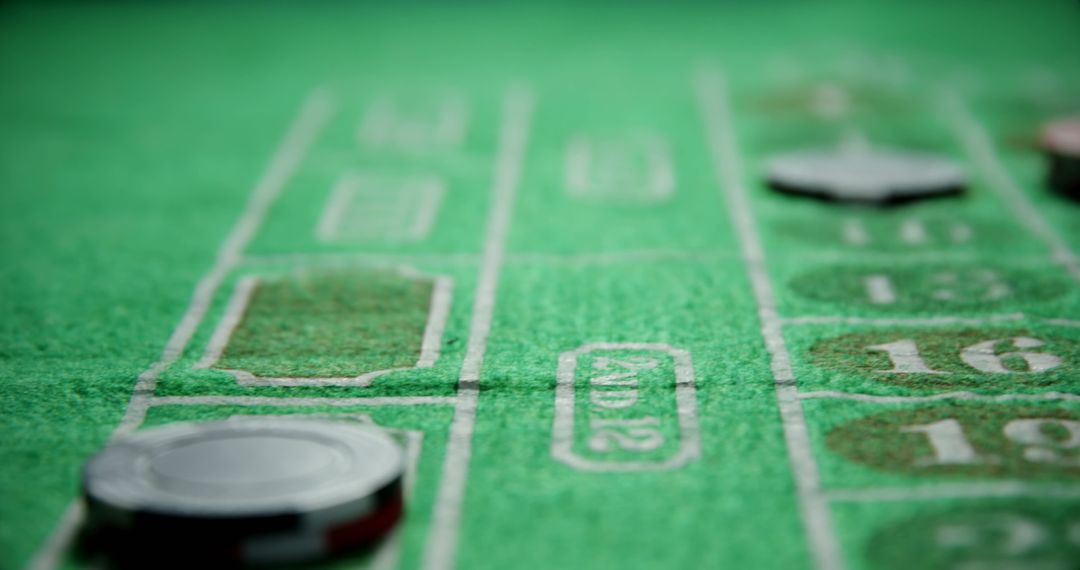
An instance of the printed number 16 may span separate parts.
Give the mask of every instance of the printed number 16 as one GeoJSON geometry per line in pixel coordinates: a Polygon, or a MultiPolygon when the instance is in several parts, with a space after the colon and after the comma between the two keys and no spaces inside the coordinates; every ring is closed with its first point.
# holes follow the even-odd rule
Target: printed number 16
{"type": "MultiPolygon", "coordinates": [[[[1015,337],[1004,339],[993,339],[980,342],[962,349],[959,356],[964,363],[980,372],[987,373],[1044,372],[1062,365],[1062,359],[1055,355],[1041,352],[1015,351],[998,354],[995,349],[999,343],[1009,343],[1009,347],[1017,349],[1028,349],[1037,348],[1044,345],[1042,341],[1029,337],[1015,337]],[[1012,370],[1006,367],[1005,361],[1008,357],[1021,359],[1027,364],[1027,370],[1012,370]]],[[[902,339],[889,343],[867,346],[866,350],[887,353],[894,368],[887,370],[881,370],[877,372],[893,374],[926,374],[945,375],[951,373],[931,368],[922,357],[914,340],[902,339]]]]}

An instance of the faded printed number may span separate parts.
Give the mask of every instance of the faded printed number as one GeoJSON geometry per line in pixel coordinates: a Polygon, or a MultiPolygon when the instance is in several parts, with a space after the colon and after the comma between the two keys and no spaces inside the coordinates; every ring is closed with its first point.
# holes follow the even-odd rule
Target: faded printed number
{"type": "Polygon", "coordinates": [[[793,291],[806,299],[841,304],[847,307],[862,305],[889,312],[918,310],[926,312],[940,312],[943,306],[954,308],[966,307],[987,309],[1009,303],[1042,303],[1062,296],[1070,290],[1071,284],[1060,275],[1013,267],[995,267],[954,264],[894,264],[880,266],[858,265],[839,265],[820,267],[795,276],[789,283],[793,291]]]}
{"type": "Polygon", "coordinates": [[[932,405],[885,411],[842,423],[829,431],[825,441],[830,449],[854,462],[879,469],[919,476],[984,476],[1019,479],[1080,479],[1080,415],[1065,404],[1041,403],[1037,405],[951,401],[932,405]]]}
{"type": "Polygon", "coordinates": [[[879,245],[875,242],[885,242],[880,245],[899,245],[907,247],[929,246],[944,242],[949,244],[960,245],[970,242],[973,236],[973,229],[968,223],[951,221],[946,222],[936,221],[929,222],[916,218],[907,218],[894,228],[889,228],[892,232],[887,236],[878,236],[876,240],[861,219],[853,218],[846,221],[841,228],[843,241],[848,245],[860,247],[879,245]]]}
{"type": "MultiPolygon", "coordinates": [[[[1038,373],[1056,368],[1062,364],[1062,359],[1055,355],[1042,352],[1034,352],[1022,350],[1042,347],[1046,343],[1036,338],[1020,336],[1010,338],[986,340],[967,346],[960,351],[959,357],[966,365],[979,372],[993,374],[1004,374],[1022,372],[1038,373]],[[1006,363],[1010,359],[1020,359],[1024,361],[1024,369],[1017,370],[1009,368],[1006,363]],[[999,347],[1004,344],[1006,352],[998,353],[999,347]]],[[[888,370],[878,370],[877,372],[892,374],[922,374],[947,375],[949,372],[934,369],[925,362],[915,341],[911,339],[901,339],[890,343],[867,346],[865,350],[886,353],[891,361],[893,368],[888,370]]]]}
{"type": "Polygon", "coordinates": [[[593,364],[593,369],[606,371],[614,368],[621,371],[594,377],[590,383],[599,386],[622,386],[626,385],[635,386],[637,382],[636,377],[639,371],[655,369],[660,364],[655,358],[633,356],[621,358],[602,356],[596,358],[593,364]]]}
{"type": "MultiPolygon", "coordinates": [[[[599,452],[608,452],[619,450],[638,452],[652,451],[663,446],[665,440],[659,429],[659,420],[652,416],[640,418],[620,418],[604,419],[594,418],[591,422],[592,434],[588,441],[589,449],[599,452]]],[[[637,401],[637,393],[638,375],[640,371],[656,369],[659,365],[659,360],[644,356],[611,357],[601,356],[594,359],[593,368],[598,371],[611,372],[595,376],[591,381],[591,385],[610,387],[615,386],[629,388],[629,390],[614,392],[599,392],[593,395],[592,401],[604,408],[622,408],[637,401]],[[613,399],[614,395],[621,395],[613,399]]]]}
{"type": "Polygon", "coordinates": [[[1012,503],[979,505],[969,503],[938,508],[926,506],[914,517],[880,529],[867,545],[866,554],[873,567],[887,570],[1075,570],[1080,550],[1080,519],[1075,510],[1059,501],[1039,502],[1029,497],[1012,503]]]}
{"type": "Polygon", "coordinates": [[[640,452],[650,451],[660,448],[666,442],[659,430],[659,420],[654,417],[645,417],[632,419],[595,419],[591,422],[592,434],[589,440],[589,448],[598,452],[609,452],[619,449],[627,451],[640,452]]]}
{"type": "Polygon", "coordinates": [[[1013,569],[1018,570],[1044,570],[1058,568],[1068,568],[1068,561],[1055,559],[1053,551],[1064,545],[1075,547],[1080,545],[1080,520],[1070,521],[1065,529],[1055,528],[1023,515],[1011,513],[997,513],[977,521],[954,522],[935,526],[933,530],[935,546],[946,554],[963,556],[962,562],[952,567],[973,570],[1013,569]]]}
{"type": "MultiPolygon", "coordinates": [[[[1056,418],[1025,418],[1012,420],[1005,424],[1001,436],[1007,440],[1022,447],[1022,458],[1028,462],[1080,468],[1080,421],[1056,418]]],[[[932,456],[920,458],[915,463],[920,466],[999,464],[1002,459],[995,454],[979,452],[968,439],[963,425],[955,419],[946,419],[930,423],[903,426],[901,432],[923,434],[932,449],[932,456]]]]}
{"type": "MultiPolygon", "coordinates": [[[[956,301],[966,302],[971,300],[984,301],[994,301],[1009,297],[1013,294],[1013,288],[1006,282],[1001,274],[992,270],[977,270],[970,272],[946,271],[933,272],[929,276],[929,286],[933,288],[928,292],[928,296],[935,301],[949,302],[956,301]]],[[[903,298],[891,276],[884,273],[864,275],[863,284],[867,297],[873,305],[893,305],[903,298]]]]}

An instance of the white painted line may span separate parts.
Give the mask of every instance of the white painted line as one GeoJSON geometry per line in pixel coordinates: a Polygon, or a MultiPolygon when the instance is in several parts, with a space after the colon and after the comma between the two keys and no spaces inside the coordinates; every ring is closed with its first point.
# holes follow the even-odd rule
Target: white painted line
{"type": "Polygon", "coordinates": [[[85,515],[85,506],[82,500],[75,500],[69,503],[53,532],[27,565],[26,570],[50,570],[59,567],[69,545],[73,543],[77,530],[85,515]]]}
{"type": "Polygon", "coordinates": [[[435,264],[440,265],[473,265],[479,263],[482,255],[463,253],[433,254],[414,254],[392,253],[383,254],[369,253],[328,252],[320,253],[257,255],[246,255],[242,261],[246,264],[284,264],[293,265],[297,264],[310,265],[337,264],[384,266],[435,264]]]}
{"type": "MultiPolygon", "coordinates": [[[[802,259],[820,262],[839,263],[871,263],[877,265],[891,265],[893,261],[905,263],[926,263],[947,264],[978,259],[978,253],[971,251],[952,251],[915,249],[907,251],[884,251],[859,248],[854,250],[841,250],[807,251],[787,254],[787,256],[796,255],[802,259]]],[[[785,255],[775,255],[774,258],[785,258],[785,255]]],[[[1031,262],[1030,258],[1024,258],[1024,263],[1031,262]]]]}
{"type": "Polygon", "coordinates": [[[405,485],[404,496],[406,500],[411,499],[415,489],[415,484],[418,474],[422,446],[424,435],[423,431],[413,430],[398,430],[404,434],[407,440],[406,453],[408,461],[404,481],[405,485]]]}
{"type": "Polygon", "coordinates": [[[813,454],[805,418],[787,348],[782,333],[782,322],[776,306],[776,300],[766,268],[764,252],[749,203],[748,192],[744,185],[725,79],[719,70],[709,69],[699,75],[696,87],[718,183],[728,206],[730,219],[737,231],[744,260],[757,304],[762,334],[770,359],[790,462],[794,473],[804,528],[817,570],[841,570],[844,566],[843,556],[834,529],[829,505],[822,491],[818,467],[813,454]]]}
{"type": "Polygon", "coordinates": [[[882,326],[931,326],[964,325],[975,326],[998,322],[1017,321],[1027,318],[1023,313],[1010,313],[999,315],[992,315],[985,317],[964,317],[952,316],[909,318],[873,318],[830,316],[807,316],[786,318],[782,320],[785,325],[810,325],[833,324],[882,326]]]}
{"type": "Polygon", "coordinates": [[[360,141],[377,146],[386,145],[389,141],[394,121],[395,107],[390,96],[386,94],[382,94],[374,98],[369,104],[359,127],[357,134],[360,141]]]}
{"type": "Polygon", "coordinates": [[[351,196],[351,189],[354,182],[350,176],[342,176],[335,183],[316,227],[316,235],[320,241],[331,241],[336,237],[351,196]]]}
{"type": "MultiPolygon", "coordinates": [[[[159,359],[139,376],[123,419],[114,432],[113,437],[130,432],[142,422],[155,388],[158,375],[179,359],[210,305],[214,294],[231,269],[240,261],[243,251],[251,240],[271,206],[281,192],[327,120],[333,115],[335,104],[329,93],[323,90],[315,90],[305,101],[300,111],[255,187],[243,212],[219,249],[214,266],[198,283],[185,313],[170,337],[159,359]]],[[[56,567],[47,564],[60,560],[69,543],[82,516],[65,516],[32,560],[29,567],[35,570],[46,570],[56,567]]]]}
{"type": "Polygon", "coordinates": [[[831,316],[807,316],[786,318],[782,319],[783,325],[819,325],[832,324],[882,326],[946,326],[951,325],[974,326],[1004,322],[1028,320],[1036,321],[1055,326],[1074,327],[1080,327],[1080,320],[1059,318],[1044,318],[1032,317],[1020,312],[982,317],[967,317],[951,316],[900,318],[874,318],[831,316]]]}
{"type": "Polygon", "coordinates": [[[246,276],[239,281],[228,303],[223,316],[218,326],[213,333],[204,354],[193,367],[199,369],[211,368],[221,357],[228,342],[240,321],[250,301],[251,296],[258,282],[256,276],[246,276]]]}
{"type": "Polygon", "coordinates": [[[139,376],[132,402],[116,433],[121,434],[132,430],[142,422],[145,407],[135,401],[154,392],[158,374],[178,359],[208,310],[214,295],[226,276],[241,259],[243,251],[251,240],[272,204],[280,194],[315,138],[334,111],[334,103],[328,93],[320,90],[309,96],[263,176],[258,182],[240,218],[231,230],[219,251],[214,265],[210,271],[198,284],[187,311],[168,342],[160,360],[139,376]]]}
{"type": "Polygon", "coordinates": [[[522,87],[514,87],[505,96],[502,105],[498,143],[493,175],[492,199],[487,222],[483,262],[479,272],[467,347],[459,378],[458,393],[441,479],[423,560],[425,570],[448,570],[454,567],[461,515],[464,501],[479,391],[479,382],[496,301],[496,295],[505,252],[505,245],[524,158],[534,102],[533,93],[522,87]]]}
{"type": "Polygon", "coordinates": [[[437,276],[434,282],[431,299],[429,303],[431,307],[426,324],[421,347],[421,353],[415,367],[420,368],[428,368],[433,366],[440,355],[442,340],[451,305],[453,284],[450,278],[443,276],[437,276]]]}
{"type": "MultiPolygon", "coordinates": [[[[248,265],[255,264],[323,265],[394,266],[403,264],[416,265],[447,265],[464,266],[480,264],[482,255],[463,253],[428,254],[324,252],[323,253],[252,255],[245,256],[242,262],[248,265]]],[[[690,251],[684,250],[644,249],[619,251],[583,253],[519,252],[506,255],[505,263],[522,265],[537,264],[591,265],[678,260],[712,262],[740,257],[737,253],[722,251],[690,251]]],[[[974,252],[872,252],[815,251],[798,253],[801,259],[829,262],[848,262],[865,259],[869,261],[880,262],[896,259],[906,262],[934,262],[949,263],[971,259],[977,256],[974,252]]],[[[1025,264],[1036,265],[1043,260],[1026,257],[1022,260],[1025,264]]]]}
{"type": "Polygon", "coordinates": [[[211,406],[223,406],[227,405],[240,406],[317,407],[342,407],[365,406],[375,407],[390,406],[449,405],[453,405],[457,398],[450,396],[413,396],[391,397],[309,397],[305,398],[287,397],[227,396],[159,396],[148,399],[148,406],[153,407],[173,405],[188,406],[202,405],[211,406]]]}
{"type": "MultiPolygon", "coordinates": [[[[913,250],[905,251],[891,251],[873,250],[872,248],[842,249],[794,252],[772,255],[776,259],[787,259],[796,257],[801,260],[823,263],[852,264],[869,264],[889,267],[896,263],[905,263],[952,264],[980,260],[976,251],[962,251],[924,250],[913,246],[913,250]]],[[[1017,255],[1016,262],[1034,266],[1036,262],[1030,257],[1019,258],[1017,255]]]]}
{"type": "Polygon", "coordinates": [[[949,91],[943,98],[948,123],[988,182],[988,186],[999,194],[1008,206],[1008,210],[1033,234],[1044,242],[1050,250],[1052,259],[1063,267],[1076,281],[1080,281],[1080,260],[1065,241],[1037,210],[1029,198],[1006,169],[999,157],[994,142],[985,128],[973,114],[964,100],[956,91],[949,91]]]}
{"type": "Polygon", "coordinates": [[[1051,401],[1055,400],[1070,401],[1080,401],[1080,395],[1055,391],[1031,394],[1015,394],[989,395],[966,391],[949,392],[925,396],[888,396],[825,390],[825,391],[802,392],[798,395],[802,399],[836,399],[865,402],[880,404],[895,404],[928,402],[948,400],[967,400],[989,402],[1022,401],[1051,401]]]}
{"type": "Polygon", "coordinates": [[[1045,323],[1053,325],[1071,327],[1080,327],[1080,320],[1070,319],[1052,318],[1054,319],[1042,319],[1045,323]]]}
{"type": "Polygon", "coordinates": [[[1072,484],[1042,484],[1023,481],[986,482],[972,482],[943,484],[909,487],[857,489],[836,489],[828,491],[829,501],[848,502],[868,502],[960,499],[974,499],[1024,497],[1059,498],[1063,499],[1080,498],[1080,485],[1072,484]]]}
{"type": "Polygon", "coordinates": [[[444,182],[439,179],[430,179],[424,184],[420,192],[422,197],[419,201],[419,206],[407,235],[413,241],[420,241],[428,236],[439,211],[446,192],[444,182]]]}
{"type": "Polygon", "coordinates": [[[589,166],[592,154],[591,141],[583,136],[572,138],[567,146],[564,161],[564,185],[571,195],[581,195],[587,191],[589,183],[589,166]]]}
{"type": "Polygon", "coordinates": [[[624,251],[585,253],[568,254],[532,252],[510,254],[506,256],[506,264],[520,264],[525,265],[536,264],[583,265],[581,266],[626,263],[636,263],[671,260],[677,261],[682,260],[712,262],[729,259],[734,257],[726,252],[698,252],[679,250],[629,250],[624,251]]]}

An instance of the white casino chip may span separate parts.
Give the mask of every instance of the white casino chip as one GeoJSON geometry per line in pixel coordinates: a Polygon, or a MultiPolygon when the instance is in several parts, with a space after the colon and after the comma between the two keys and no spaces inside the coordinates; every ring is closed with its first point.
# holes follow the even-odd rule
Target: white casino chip
{"type": "Polygon", "coordinates": [[[771,159],[767,165],[767,178],[770,185],[780,191],[816,196],[842,201],[874,203],[892,202],[961,192],[966,183],[966,173],[953,161],[933,154],[878,148],[852,150],[841,148],[832,150],[812,150],[787,153],[771,159]]]}
{"type": "Polygon", "coordinates": [[[387,494],[399,492],[405,462],[403,450],[392,438],[375,428],[328,421],[262,417],[203,423],[184,423],[146,430],[114,442],[88,461],[83,472],[83,491],[91,510],[113,523],[138,520],[140,514],[182,520],[187,518],[248,523],[262,519],[294,520],[299,529],[314,531],[366,516],[377,510],[387,494]]]}

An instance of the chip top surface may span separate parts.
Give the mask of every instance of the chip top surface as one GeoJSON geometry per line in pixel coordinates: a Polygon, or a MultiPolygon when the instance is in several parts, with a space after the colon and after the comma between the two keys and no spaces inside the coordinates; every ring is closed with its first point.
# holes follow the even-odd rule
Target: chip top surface
{"type": "Polygon", "coordinates": [[[402,475],[404,460],[400,447],[388,436],[372,428],[322,421],[256,418],[197,424],[176,424],[139,433],[112,444],[88,462],[83,479],[88,497],[115,507],[137,511],[189,512],[208,516],[275,514],[325,508],[364,500],[402,475]]]}
{"type": "Polygon", "coordinates": [[[839,200],[862,201],[872,202],[954,192],[964,185],[966,177],[962,169],[951,160],[932,154],[890,149],[872,149],[860,150],[839,149],[797,151],[780,155],[770,160],[767,166],[767,175],[770,183],[786,191],[825,196],[839,200]]]}

